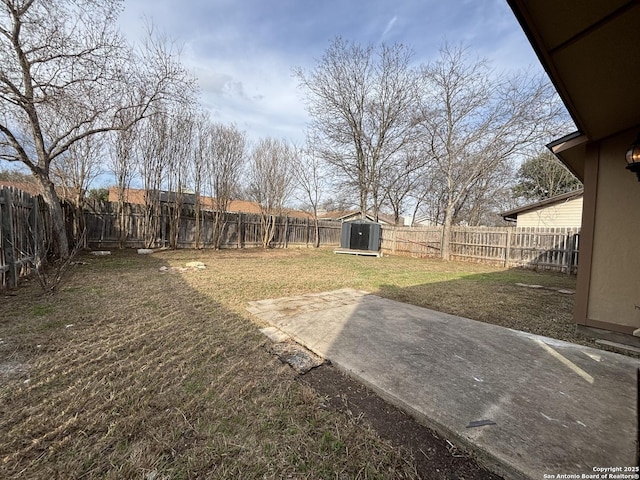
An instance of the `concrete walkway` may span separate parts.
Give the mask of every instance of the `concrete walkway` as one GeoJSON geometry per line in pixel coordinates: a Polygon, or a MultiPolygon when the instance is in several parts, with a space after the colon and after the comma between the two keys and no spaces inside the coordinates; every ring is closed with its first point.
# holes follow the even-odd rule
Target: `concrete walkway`
{"type": "Polygon", "coordinates": [[[567,475],[595,474],[594,468],[632,466],[636,464],[637,440],[637,372],[640,362],[632,358],[471,320],[385,299],[359,291],[344,289],[325,293],[250,302],[249,311],[293,337],[297,341],[372,388],[384,398],[409,412],[422,422],[473,450],[483,463],[508,478],[544,479],[567,475]],[[486,420],[496,424],[468,428],[469,423],[486,420]]]}

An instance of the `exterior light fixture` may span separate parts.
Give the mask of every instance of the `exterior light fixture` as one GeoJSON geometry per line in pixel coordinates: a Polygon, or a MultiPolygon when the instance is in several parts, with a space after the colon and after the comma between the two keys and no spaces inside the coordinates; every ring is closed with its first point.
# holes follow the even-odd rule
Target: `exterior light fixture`
{"type": "Polygon", "coordinates": [[[625,156],[627,164],[626,168],[637,175],[639,182],[640,180],[640,133],[638,136],[628,149],[625,156]]]}

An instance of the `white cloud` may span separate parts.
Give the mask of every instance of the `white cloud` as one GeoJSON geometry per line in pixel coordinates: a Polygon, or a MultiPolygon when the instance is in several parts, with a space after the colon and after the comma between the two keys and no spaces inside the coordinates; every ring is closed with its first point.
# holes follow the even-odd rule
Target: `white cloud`
{"type": "Polygon", "coordinates": [[[307,118],[296,80],[290,75],[294,66],[307,68],[313,65],[335,36],[362,43],[385,41],[396,41],[406,44],[416,52],[415,61],[424,62],[437,57],[439,47],[446,38],[450,43],[464,42],[479,54],[492,60],[496,69],[523,68],[532,64],[539,68],[530,46],[504,0],[454,0],[447,2],[436,0],[371,0],[367,2],[345,2],[341,0],[326,0],[322,2],[305,2],[249,0],[192,0],[186,5],[178,0],[127,0],[125,12],[121,22],[123,31],[133,38],[138,37],[142,29],[140,19],[143,15],[152,19],[157,28],[184,46],[184,61],[199,79],[204,105],[211,110],[213,118],[226,122],[234,122],[254,139],[264,136],[284,137],[302,143],[307,118]]]}
{"type": "Polygon", "coordinates": [[[383,38],[388,34],[396,22],[397,20],[397,16],[395,16],[391,19],[390,19],[382,35],[383,38]]]}
{"type": "Polygon", "coordinates": [[[286,59],[265,55],[256,60],[250,61],[240,59],[236,61],[226,60],[207,61],[198,63],[197,59],[189,58],[188,63],[193,69],[200,85],[204,104],[212,112],[212,119],[223,122],[236,123],[240,128],[245,130],[252,140],[265,136],[283,138],[299,143],[303,143],[306,118],[305,109],[297,88],[297,83],[291,74],[291,66],[286,59]]]}

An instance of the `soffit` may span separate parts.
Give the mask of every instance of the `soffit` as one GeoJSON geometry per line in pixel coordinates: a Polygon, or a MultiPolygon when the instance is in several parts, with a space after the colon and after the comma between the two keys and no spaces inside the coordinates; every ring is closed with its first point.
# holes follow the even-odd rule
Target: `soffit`
{"type": "Polygon", "coordinates": [[[508,0],[537,54],[578,127],[592,141],[600,140],[640,124],[640,91],[637,80],[640,76],[640,42],[638,38],[638,27],[640,23],[640,0],[617,0],[508,0]]]}

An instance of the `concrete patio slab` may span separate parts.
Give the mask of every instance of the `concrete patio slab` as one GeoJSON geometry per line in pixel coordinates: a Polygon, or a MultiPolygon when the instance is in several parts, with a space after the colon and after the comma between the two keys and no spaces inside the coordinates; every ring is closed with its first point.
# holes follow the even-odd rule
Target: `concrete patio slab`
{"type": "Polygon", "coordinates": [[[487,464],[507,478],[539,479],[588,474],[608,478],[599,468],[636,466],[638,425],[637,414],[637,374],[640,362],[632,358],[429,310],[349,289],[325,293],[250,302],[249,311],[291,336],[300,343],[372,388],[384,398],[409,412],[419,420],[471,448],[487,464]],[[486,420],[496,423],[468,428],[469,423],[486,420]]]}

